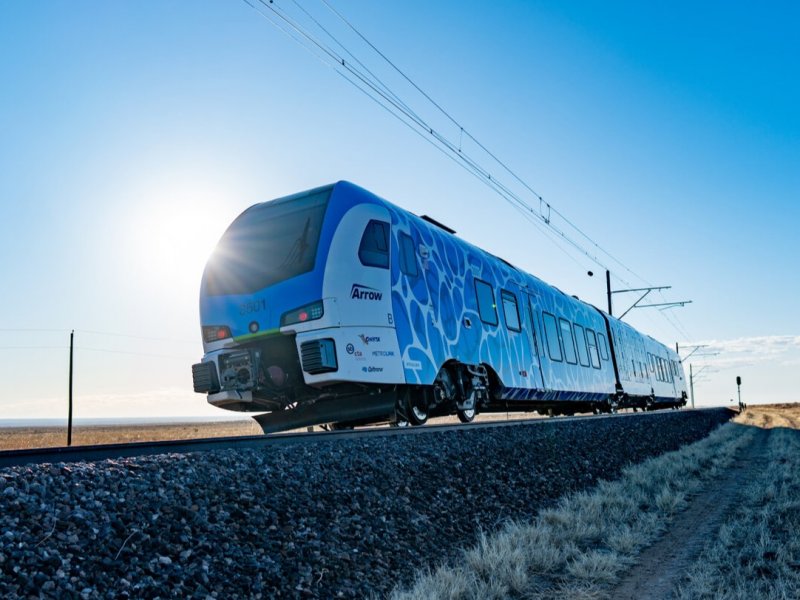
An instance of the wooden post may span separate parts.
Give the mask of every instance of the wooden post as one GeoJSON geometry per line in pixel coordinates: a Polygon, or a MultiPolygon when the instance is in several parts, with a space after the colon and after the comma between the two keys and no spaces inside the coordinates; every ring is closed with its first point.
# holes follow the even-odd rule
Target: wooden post
{"type": "Polygon", "coordinates": [[[68,403],[69,401],[68,417],[67,446],[71,446],[72,440],[73,403],[73,361],[74,339],[74,329],[70,336],[69,372],[69,386],[68,403]]]}

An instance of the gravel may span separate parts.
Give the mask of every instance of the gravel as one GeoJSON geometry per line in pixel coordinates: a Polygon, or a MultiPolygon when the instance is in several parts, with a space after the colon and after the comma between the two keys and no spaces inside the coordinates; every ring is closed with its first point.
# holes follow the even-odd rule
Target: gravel
{"type": "Polygon", "coordinates": [[[420,435],[340,440],[259,450],[229,450],[113,460],[91,463],[51,464],[0,469],[0,597],[94,598],[98,597],[167,598],[352,598],[387,594],[396,584],[410,584],[416,569],[458,559],[462,548],[472,545],[480,530],[491,531],[506,519],[528,519],[566,493],[617,477],[623,467],[700,439],[729,418],[729,410],[667,411],[617,419],[550,420],[544,423],[486,429],[471,428],[420,435]]]}

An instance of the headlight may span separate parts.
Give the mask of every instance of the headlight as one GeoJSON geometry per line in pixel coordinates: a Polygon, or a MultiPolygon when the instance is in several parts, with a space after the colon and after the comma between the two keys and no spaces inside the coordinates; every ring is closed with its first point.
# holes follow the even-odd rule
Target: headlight
{"type": "Polygon", "coordinates": [[[285,326],[298,323],[320,319],[324,313],[322,300],[294,309],[283,314],[281,318],[281,326],[285,326]]]}
{"type": "Polygon", "coordinates": [[[202,332],[203,340],[208,343],[225,339],[233,337],[232,336],[229,326],[202,326],[202,332]]]}

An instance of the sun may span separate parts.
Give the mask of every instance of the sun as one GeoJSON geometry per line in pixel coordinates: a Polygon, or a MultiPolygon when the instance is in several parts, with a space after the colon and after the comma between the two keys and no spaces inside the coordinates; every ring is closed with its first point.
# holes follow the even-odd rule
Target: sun
{"type": "Polygon", "coordinates": [[[133,235],[134,253],[139,273],[152,284],[162,286],[189,285],[197,289],[204,266],[229,222],[228,210],[220,209],[220,202],[199,190],[182,189],[168,194],[160,194],[157,201],[145,203],[146,210],[140,211],[135,220],[133,235]]]}

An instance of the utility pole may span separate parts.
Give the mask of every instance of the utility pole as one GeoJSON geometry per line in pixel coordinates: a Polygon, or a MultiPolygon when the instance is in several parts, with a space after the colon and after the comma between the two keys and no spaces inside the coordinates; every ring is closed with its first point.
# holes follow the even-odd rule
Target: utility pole
{"type": "Polygon", "coordinates": [[[610,272],[607,268],[606,273],[607,297],[608,308],[608,312],[609,316],[613,316],[612,309],[612,293],[610,279],[610,272]]]}
{"type": "Polygon", "coordinates": [[[70,336],[69,372],[69,390],[68,397],[69,397],[67,442],[67,446],[71,446],[72,440],[73,401],[73,361],[74,339],[74,330],[72,330],[70,336]]]}
{"type": "Polygon", "coordinates": [[[693,384],[694,383],[693,378],[693,371],[692,364],[690,364],[690,387],[691,405],[693,410],[695,407],[694,393],[693,384]]]}

